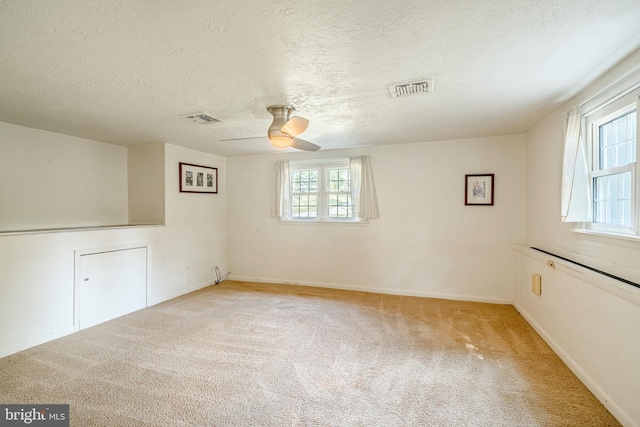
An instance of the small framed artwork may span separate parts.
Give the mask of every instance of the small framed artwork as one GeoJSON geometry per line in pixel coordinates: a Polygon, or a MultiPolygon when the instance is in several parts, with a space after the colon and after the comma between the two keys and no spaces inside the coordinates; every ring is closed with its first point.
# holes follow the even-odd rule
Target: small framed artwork
{"type": "Polygon", "coordinates": [[[490,206],[494,205],[494,174],[472,174],[470,175],[465,175],[465,205],[469,205],[490,206]]]}
{"type": "Polygon", "coordinates": [[[210,193],[217,194],[218,190],[218,169],[213,167],[203,166],[185,163],[179,163],[180,187],[180,192],[199,193],[210,193]]]}

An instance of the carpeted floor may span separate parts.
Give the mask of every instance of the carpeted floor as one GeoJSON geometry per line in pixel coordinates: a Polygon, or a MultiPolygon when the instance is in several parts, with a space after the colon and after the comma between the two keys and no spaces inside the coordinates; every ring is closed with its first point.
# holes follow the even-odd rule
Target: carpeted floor
{"type": "Polygon", "coordinates": [[[5,358],[0,359],[0,403],[70,403],[72,426],[510,426],[614,426],[619,424],[549,348],[512,306],[395,296],[294,286],[255,284],[227,281],[5,358]]]}

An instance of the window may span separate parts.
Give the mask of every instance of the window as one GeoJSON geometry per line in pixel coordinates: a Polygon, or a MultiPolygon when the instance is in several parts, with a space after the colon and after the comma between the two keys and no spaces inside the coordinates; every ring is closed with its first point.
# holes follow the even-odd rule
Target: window
{"type": "Polygon", "coordinates": [[[638,121],[638,104],[637,91],[628,95],[587,116],[587,137],[590,162],[590,172],[591,198],[593,217],[588,227],[592,229],[608,232],[637,234],[639,226],[638,187],[638,174],[636,168],[638,161],[637,137],[638,121]]]}
{"type": "Polygon", "coordinates": [[[367,222],[380,217],[371,164],[369,156],[353,156],[348,158],[290,161],[282,160],[275,161],[275,182],[271,210],[271,216],[284,221],[309,222],[367,222]]]}
{"type": "Polygon", "coordinates": [[[319,169],[305,169],[303,170],[295,170],[291,171],[291,176],[290,180],[291,184],[291,217],[296,218],[318,218],[318,185],[319,169]]]}
{"type": "Polygon", "coordinates": [[[350,188],[350,169],[347,167],[331,167],[326,169],[328,181],[327,193],[328,209],[328,214],[329,218],[352,218],[352,208],[350,188]]]}
{"type": "Polygon", "coordinates": [[[351,190],[351,181],[349,159],[338,159],[319,163],[299,162],[290,162],[290,196],[289,217],[294,220],[329,221],[347,221],[354,220],[351,190]]]}

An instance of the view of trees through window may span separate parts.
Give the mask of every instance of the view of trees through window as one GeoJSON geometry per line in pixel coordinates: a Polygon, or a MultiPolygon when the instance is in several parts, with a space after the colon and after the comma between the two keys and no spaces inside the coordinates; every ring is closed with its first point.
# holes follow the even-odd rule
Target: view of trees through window
{"type": "Polygon", "coordinates": [[[291,174],[291,216],[294,218],[317,218],[318,214],[318,170],[294,170],[291,174]]]}
{"type": "Polygon", "coordinates": [[[342,168],[338,169],[329,169],[329,174],[328,191],[327,195],[328,199],[329,215],[330,218],[348,218],[352,217],[352,210],[350,188],[350,170],[347,168],[342,168]]]}
{"type": "Polygon", "coordinates": [[[594,150],[597,154],[593,176],[593,193],[594,223],[619,227],[632,227],[632,210],[633,196],[632,192],[633,172],[631,165],[636,161],[637,129],[637,110],[632,110],[598,125],[594,150]]]}
{"type": "Polygon", "coordinates": [[[347,219],[353,217],[350,180],[350,168],[346,167],[326,166],[311,167],[303,169],[292,169],[290,176],[290,183],[291,187],[290,200],[291,217],[298,219],[347,219]]]}

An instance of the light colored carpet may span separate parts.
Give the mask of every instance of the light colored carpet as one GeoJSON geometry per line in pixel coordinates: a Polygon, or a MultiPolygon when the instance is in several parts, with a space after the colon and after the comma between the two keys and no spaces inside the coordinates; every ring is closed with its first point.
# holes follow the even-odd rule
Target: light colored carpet
{"type": "Polygon", "coordinates": [[[114,320],[0,360],[0,403],[70,403],[73,426],[535,426],[613,426],[619,424],[541,339],[512,306],[386,295],[295,286],[242,283],[228,281],[114,320]]]}

